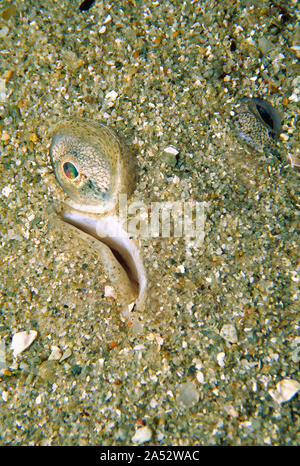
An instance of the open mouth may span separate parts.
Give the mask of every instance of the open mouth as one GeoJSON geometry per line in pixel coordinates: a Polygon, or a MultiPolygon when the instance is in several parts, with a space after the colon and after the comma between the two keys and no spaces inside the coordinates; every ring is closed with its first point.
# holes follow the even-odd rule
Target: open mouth
{"type": "Polygon", "coordinates": [[[134,240],[130,238],[127,232],[122,229],[120,222],[116,216],[107,216],[99,217],[72,209],[64,209],[59,215],[64,222],[74,227],[90,237],[93,238],[109,248],[112,256],[111,264],[106,265],[105,270],[111,279],[111,270],[113,270],[114,277],[113,281],[115,285],[122,287],[125,283],[118,283],[118,281],[127,281],[130,288],[132,298],[136,303],[137,307],[142,307],[146,288],[146,276],[142,260],[137,246],[134,240]],[[117,280],[115,277],[117,269],[124,271],[117,280]]]}

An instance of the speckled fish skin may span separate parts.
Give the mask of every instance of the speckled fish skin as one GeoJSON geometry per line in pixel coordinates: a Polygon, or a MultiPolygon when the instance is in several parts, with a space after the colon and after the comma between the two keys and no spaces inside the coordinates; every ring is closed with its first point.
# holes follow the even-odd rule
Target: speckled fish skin
{"type": "Polygon", "coordinates": [[[268,153],[277,154],[276,141],[281,131],[281,115],[271,106],[269,102],[259,98],[246,98],[248,97],[242,99],[236,113],[234,121],[238,136],[251,147],[261,153],[268,153]]]}
{"type": "Polygon", "coordinates": [[[118,137],[110,128],[100,122],[86,121],[76,119],[63,122],[54,129],[52,143],[50,149],[50,155],[55,175],[62,189],[79,205],[114,205],[118,194],[132,192],[135,183],[133,158],[129,152],[121,145],[118,137]],[[76,177],[66,176],[66,164],[72,167],[76,173],[76,177]]]}

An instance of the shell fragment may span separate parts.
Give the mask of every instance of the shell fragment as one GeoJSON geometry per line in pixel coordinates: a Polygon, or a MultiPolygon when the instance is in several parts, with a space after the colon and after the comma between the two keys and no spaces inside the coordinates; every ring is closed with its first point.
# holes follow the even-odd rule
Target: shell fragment
{"type": "Polygon", "coordinates": [[[136,444],[140,445],[150,440],[152,436],[152,432],[150,428],[147,426],[143,426],[136,430],[136,431],[133,437],[132,438],[132,442],[136,444]]]}
{"type": "Polygon", "coordinates": [[[172,146],[169,146],[165,148],[164,151],[165,152],[172,155],[177,155],[179,152],[176,148],[172,146]]]}
{"type": "Polygon", "coordinates": [[[283,380],[278,383],[277,382],[276,389],[274,390],[269,390],[269,393],[274,400],[278,403],[280,404],[288,401],[292,399],[300,389],[300,385],[297,381],[290,379],[283,379],[283,380]]]}
{"type": "Polygon", "coordinates": [[[31,345],[36,338],[37,336],[37,331],[33,330],[29,330],[31,331],[25,331],[16,333],[13,337],[12,339],[11,348],[13,351],[13,356],[15,357],[22,352],[31,345]]]}
{"type": "Polygon", "coordinates": [[[223,338],[227,341],[233,344],[237,343],[238,341],[237,331],[236,330],[234,326],[230,324],[224,324],[220,332],[221,337],[223,338]]]}

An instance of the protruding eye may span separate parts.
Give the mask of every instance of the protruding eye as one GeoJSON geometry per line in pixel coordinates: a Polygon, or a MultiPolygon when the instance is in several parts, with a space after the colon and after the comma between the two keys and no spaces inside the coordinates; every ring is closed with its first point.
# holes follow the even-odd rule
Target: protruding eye
{"type": "Polygon", "coordinates": [[[273,129],[274,128],[274,124],[272,116],[265,108],[258,104],[256,104],[256,107],[261,117],[266,124],[273,129]]]}
{"type": "Polygon", "coordinates": [[[75,165],[70,162],[65,162],[63,165],[63,171],[66,177],[72,180],[76,179],[79,175],[79,173],[76,168],[75,165]]]}

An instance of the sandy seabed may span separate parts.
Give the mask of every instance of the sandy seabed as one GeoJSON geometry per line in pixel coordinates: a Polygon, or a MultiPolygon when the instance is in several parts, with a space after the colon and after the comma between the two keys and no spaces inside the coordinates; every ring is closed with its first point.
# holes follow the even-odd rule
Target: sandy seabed
{"type": "Polygon", "coordinates": [[[299,111],[299,45],[300,31],[295,2],[249,1],[97,1],[87,12],[79,12],[80,1],[2,1],[0,9],[0,197],[1,233],[0,270],[1,277],[0,348],[1,445],[128,445],[146,442],[156,445],[299,445],[299,397],[296,393],[300,358],[299,316],[297,305],[297,168],[291,166],[290,158],[296,154],[299,142],[296,124],[299,111]],[[117,301],[105,295],[105,286],[109,285],[96,252],[56,223],[55,203],[61,194],[52,171],[49,156],[51,127],[69,116],[101,120],[120,132],[137,149],[138,183],[132,198],[147,203],[162,201],[197,201],[205,204],[205,237],[202,246],[194,250],[184,238],[151,238],[140,241],[149,283],[147,303],[135,326],[122,321],[117,301]],[[262,96],[283,114],[283,129],[278,146],[279,157],[255,153],[241,144],[232,130],[232,114],[243,96],[262,96]],[[12,335],[25,330],[38,332],[30,347],[14,358],[11,349],[12,335]],[[295,397],[278,398],[278,386],[287,379],[295,383],[295,397]]]}

